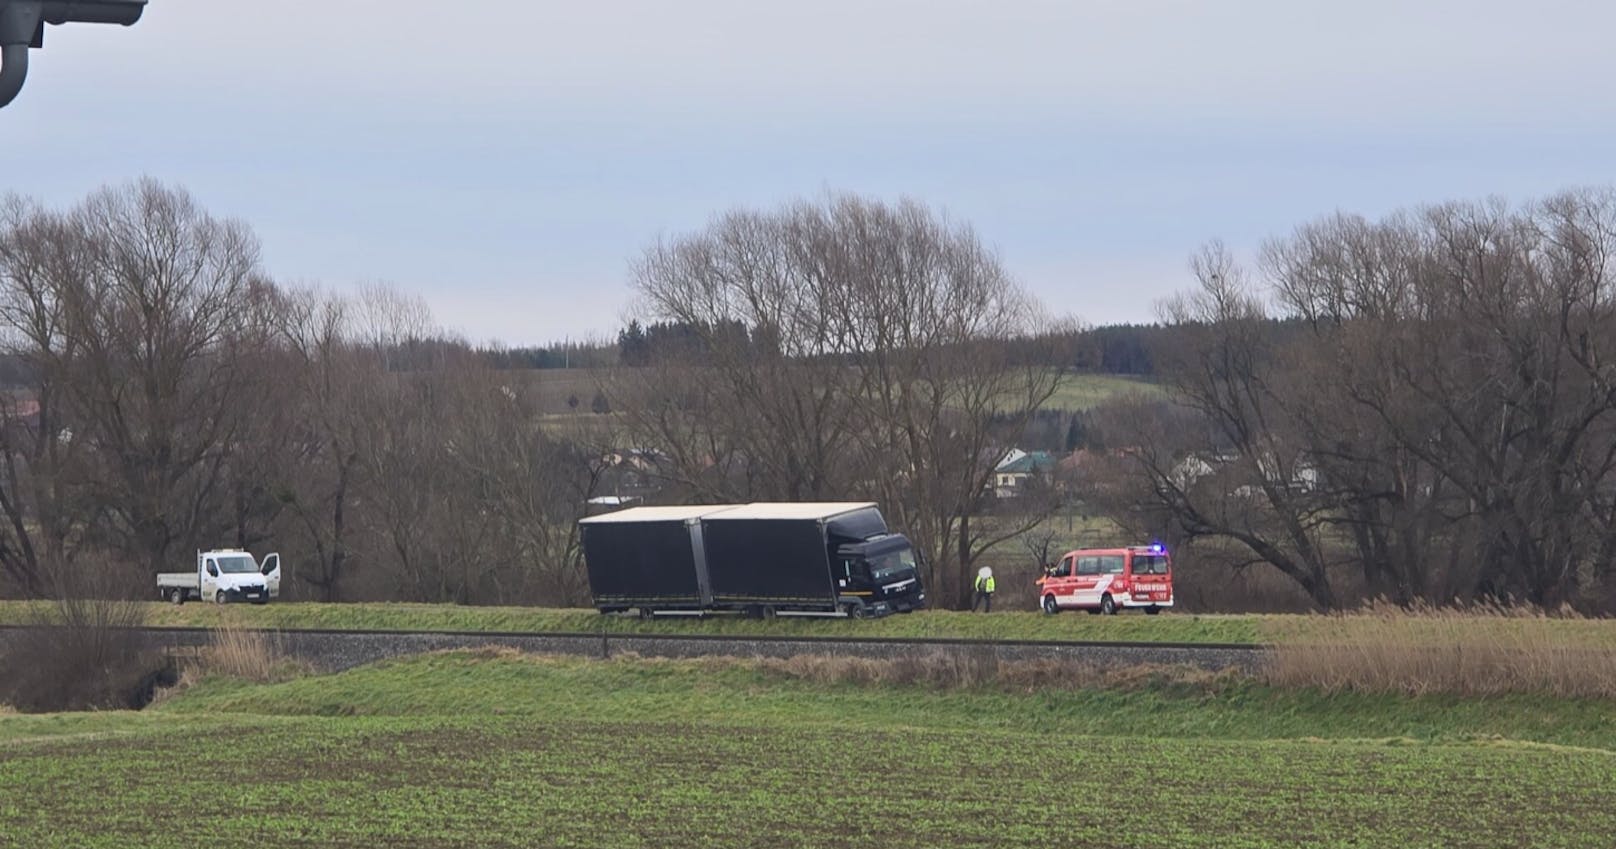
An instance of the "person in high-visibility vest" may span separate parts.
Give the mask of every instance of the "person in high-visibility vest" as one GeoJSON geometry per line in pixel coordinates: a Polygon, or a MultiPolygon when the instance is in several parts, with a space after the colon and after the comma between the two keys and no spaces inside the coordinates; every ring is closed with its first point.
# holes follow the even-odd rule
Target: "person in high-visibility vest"
{"type": "Polygon", "coordinates": [[[980,569],[975,584],[975,591],[972,609],[974,613],[979,605],[983,606],[984,612],[991,612],[992,597],[995,591],[995,580],[990,567],[985,566],[980,569]]]}

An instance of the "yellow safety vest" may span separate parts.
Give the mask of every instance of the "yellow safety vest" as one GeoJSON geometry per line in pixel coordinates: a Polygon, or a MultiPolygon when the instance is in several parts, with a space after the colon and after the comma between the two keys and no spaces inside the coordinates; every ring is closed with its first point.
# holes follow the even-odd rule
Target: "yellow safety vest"
{"type": "Polygon", "coordinates": [[[995,578],[991,576],[977,578],[977,589],[982,592],[991,593],[995,592],[995,578]]]}

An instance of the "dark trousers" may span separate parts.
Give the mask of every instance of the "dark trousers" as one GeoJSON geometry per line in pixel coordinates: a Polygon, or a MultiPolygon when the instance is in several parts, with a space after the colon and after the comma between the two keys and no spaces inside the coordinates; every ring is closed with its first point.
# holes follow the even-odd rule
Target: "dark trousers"
{"type": "Polygon", "coordinates": [[[972,610],[974,613],[979,605],[983,606],[985,612],[991,612],[991,606],[993,593],[977,590],[973,601],[972,610]]]}

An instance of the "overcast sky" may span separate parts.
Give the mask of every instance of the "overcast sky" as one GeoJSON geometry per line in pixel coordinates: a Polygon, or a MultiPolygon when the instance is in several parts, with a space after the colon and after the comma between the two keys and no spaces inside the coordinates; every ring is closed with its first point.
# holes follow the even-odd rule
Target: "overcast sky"
{"type": "Polygon", "coordinates": [[[701,228],[714,213],[840,190],[887,198],[909,195],[969,222],[1052,311],[1096,323],[1151,320],[1157,299],[1189,284],[1185,257],[1214,236],[1242,252],[1334,209],[1374,215],[1418,203],[1499,195],[1518,200],[1611,180],[1616,158],[1616,7],[1599,1],[1073,2],[922,0],[684,0],[677,2],[498,0],[153,0],[139,25],[51,27],[18,102],[0,112],[0,188],[67,206],[101,185],[147,175],[190,189],[212,212],[249,221],[262,239],[267,267],[279,279],[341,288],[380,279],[427,298],[440,322],[476,340],[521,344],[616,333],[628,302],[627,263],[657,237],[701,228]]]}

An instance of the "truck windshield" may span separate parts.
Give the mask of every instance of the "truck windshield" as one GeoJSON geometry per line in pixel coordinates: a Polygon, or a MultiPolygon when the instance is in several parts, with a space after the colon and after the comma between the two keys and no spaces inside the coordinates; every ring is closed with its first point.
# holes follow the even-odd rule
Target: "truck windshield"
{"type": "Polygon", "coordinates": [[[916,564],[913,552],[910,548],[871,557],[869,563],[872,579],[877,582],[885,581],[901,577],[907,577],[912,574],[916,564]]]}
{"type": "Polygon", "coordinates": [[[248,555],[226,555],[215,558],[221,572],[229,574],[244,574],[258,572],[256,564],[252,557],[248,555]]]}

